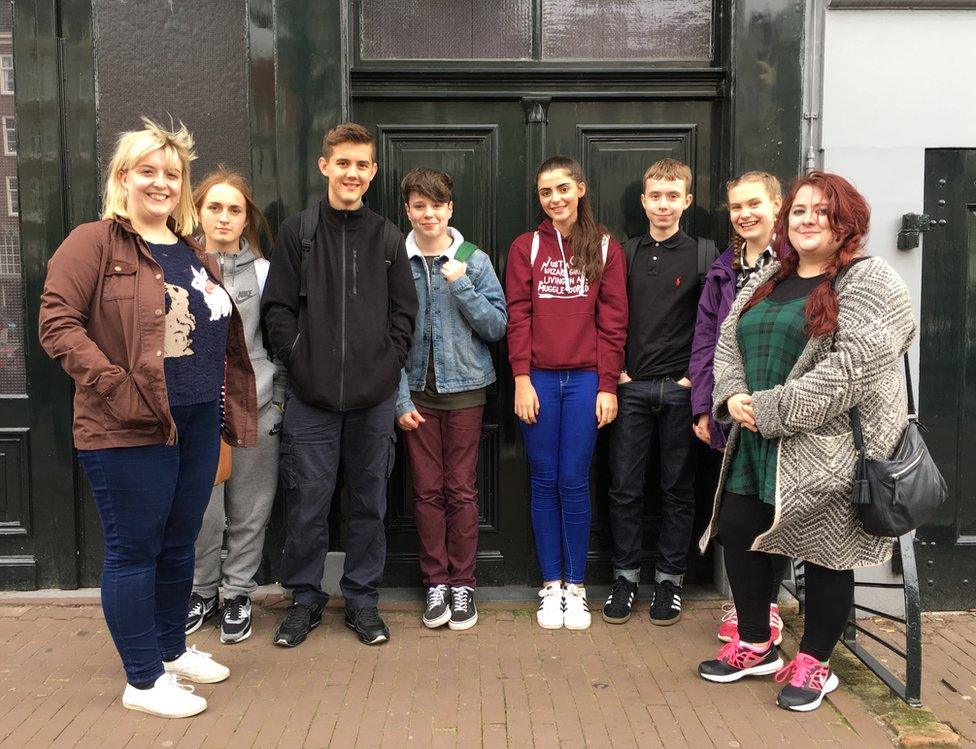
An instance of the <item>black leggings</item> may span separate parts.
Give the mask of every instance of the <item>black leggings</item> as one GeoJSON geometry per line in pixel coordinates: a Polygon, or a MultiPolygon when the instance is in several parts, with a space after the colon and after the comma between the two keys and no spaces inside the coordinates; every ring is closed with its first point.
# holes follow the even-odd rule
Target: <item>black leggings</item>
{"type": "MultiPolygon", "coordinates": [[[[755,538],[771,526],[774,514],[774,507],[759,500],[758,496],[744,496],[725,491],[722,498],[718,525],[728,575],[738,616],[738,630],[741,641],[755,643],[767,642],[770,638],[769,622],[770,582],[778,569],[782,569],[785,557],[750,550],[755,538]]],[[[842,634],[853,604],[854,586],[853,570],[834,570],[805,561],[805,620],[804,631],[799,650],[823,661],[827,660],[842,634]]]]}

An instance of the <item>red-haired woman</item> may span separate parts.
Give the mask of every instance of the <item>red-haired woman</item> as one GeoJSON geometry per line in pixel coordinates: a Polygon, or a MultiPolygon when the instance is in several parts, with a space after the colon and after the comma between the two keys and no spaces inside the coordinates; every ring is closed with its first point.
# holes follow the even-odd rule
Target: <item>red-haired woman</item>
{"type": "Polygon", "coordinates": [[[712,682],[732,682],[749,675],[776,674],[785,685],[776,700],[782,708],[811,711],[839,684],[827,661],[843,630],[853,602],[854,568],[882,564],[891,556],[891,541],[866,534],[851,504],[855,454],[848,411],[858,405],[869,457],[888,457],[908,421],[899,363],[916,330],[905,285],[883,259],[862,257],[871,210],[850,182],[837,175],[815,172],[796,181],[779,213],[775,230],[778,260],[761,271],[754,293],[739,295],[723,325],[715,354],[714,415],[721,421],[733,421],[709,527],[701,542],[702,551],[716,534],[720,534],[739,622],[738,635],[711,660],[699,664],[699,675],[712,682]],[[769,633],[769,583],[777,554],[805,561],[806,600],[804,633],[796,657],[784,668],[769,633]]]}

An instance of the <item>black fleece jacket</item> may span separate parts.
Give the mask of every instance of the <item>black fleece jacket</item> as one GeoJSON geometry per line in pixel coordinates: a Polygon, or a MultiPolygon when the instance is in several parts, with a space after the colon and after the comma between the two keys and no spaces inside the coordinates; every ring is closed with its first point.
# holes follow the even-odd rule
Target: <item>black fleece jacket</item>
{"type": "Polygon", "coordinates": [[[262,300],[262,308],[270,344],[288,370],[290,386],[303,403],[339,412],[376,405],[394,393],[411,344],[418,303],[404,241],[401,237],[394,262],[387,269],[382,241],[383,227],[387,220],[364,205],[355,211],[335,210],[324,197],[319,203],[319,221],[307,266],[307,297],[300,297],[302,248],[300,238],[301,214],[288,217],[280,227],[262,300]]]}

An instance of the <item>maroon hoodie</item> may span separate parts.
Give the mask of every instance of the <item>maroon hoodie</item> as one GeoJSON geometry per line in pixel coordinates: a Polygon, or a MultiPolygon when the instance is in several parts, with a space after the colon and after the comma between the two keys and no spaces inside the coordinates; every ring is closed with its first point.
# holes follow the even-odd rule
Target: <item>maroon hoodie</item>
{"type": "Polygon", "coordinates": [[[625,257],[620,244],[610,237],[603,277],[597,284],[589,284],[579,271],[568,265],[573,255],[569,239],[562,238],[561,248],[551,221],[545,220],[538,226],[539,242],[534,262],[530,259],[534,232],[527,232],[516,238],[509,251],[506,267],[506,292],[509,316],[507,337],[510,363],[515,376],[530,374],[530,368],[596,370],[599,375],[599,391],[615,394],[623,362],[628,320],[625,257]]]}

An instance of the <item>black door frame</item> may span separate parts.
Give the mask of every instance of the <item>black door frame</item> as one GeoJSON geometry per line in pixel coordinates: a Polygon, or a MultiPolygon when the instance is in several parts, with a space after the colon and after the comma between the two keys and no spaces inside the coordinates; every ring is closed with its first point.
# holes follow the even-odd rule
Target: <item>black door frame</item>
{"type": "Polygon", "coordinates": [[[972,504],[976,471],[970,450],[971,396],[976,369],[975,352],[967,342],[976,326],[976,310],[973,306],[976,240],[976,149],[927,149],[925,155],[924,210],[933,223],[924,236],[921,285],[919,411],[928,432],[926,439],[949,488],[949,498],[926,525],[919,529],[915,539],[920,591],[924,610],[958,610],[971,608],[976,586],[976,520],[972,504]],[[968,515],[968,534],[959,518],[964,512],[968,515]]]}

